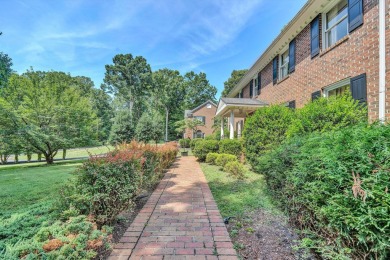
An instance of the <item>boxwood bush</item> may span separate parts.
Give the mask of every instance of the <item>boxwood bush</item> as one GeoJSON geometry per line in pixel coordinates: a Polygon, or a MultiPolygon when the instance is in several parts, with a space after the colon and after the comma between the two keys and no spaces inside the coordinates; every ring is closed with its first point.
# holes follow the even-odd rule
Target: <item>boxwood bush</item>
{"type": "Polygon", "coordinates": [[[245,168],[243,164],[242,164],[237,161],[229,161],[231,162],[227,162],[224,167],[223,170],[228,173],[235,178],[240,179],[244,179],[245,168]]]}
{"type": "Polygon", "coordinates": [[[180,139],[179,142],[181,148],[190,148],[191,139],[185,138],[184,139],[180,139]]]}
{"type": "Polygon", "coordinates": [[[219,154],[215,160],[215,164],[218,166],[221,166],[222,170],[228,162],[238,162],[238,160],[236,156],[235,155],[227,154],[219,154]]]}
{"type": "Polygon", "coordinates": [[[390,259],[390,126],[360,124],[335,131],[323,133],[313,133],[309,135],[297,136],[287,141],[276,149],[268,153],[259,160],[256,169],[265,175],[270,190],[288,213],[292,222],[304,230],[306,237],[303,241],[304,246],[311,248],[321,255],[324,259],[390,259]]]}
{"type": "Polygon", "coordinates": [[[202,162],[204,162],[206,159],[207,154],[213,152],[217,152],[219,148],[219,142],[216,140],[211,140],[199,139],[196,143],[193,153],[198,160],[202,162]]]}
{"type": "Polygon", "coordinates": [[[237,158],[240,158],[242,153],[242,144],[241,140],[235,139],[223,139],[225,140],[221,140],[219,144],[219,153],[231,154],[237,156],[237,158]]]}
{"type": "Polygon", "coordinates": [[[220,155],[217,153],[208,153],[206,157],[206,162],[210,164],[215,165],[215,162],[216,158],[220,155]]]}
{"type": "Polygon", "coordinates": [[[190,143],[190,147],[192,151],[194,150],[197,142],[201,142],[205,139],[199,138],[195,139],[192,139],[190,143]]]}

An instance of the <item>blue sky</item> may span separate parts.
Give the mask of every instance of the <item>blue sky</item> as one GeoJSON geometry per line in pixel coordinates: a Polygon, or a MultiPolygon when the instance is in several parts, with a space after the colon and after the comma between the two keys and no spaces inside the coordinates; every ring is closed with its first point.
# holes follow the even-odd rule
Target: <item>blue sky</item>
{"type": "Polygon", "coordinates": [[[205,72],[212,85],[218,88],[218,97],[223,88],[223,82],[227,80],[232,70],[237,69],[249,68],[304,4],[306,0],[164,0],[157,1],[145,0],[107,0],[16,0],[1,2],[0,19],[0,30],[3,34],[0,38],[0,51],[7,53],[13,60],[15,71],[22,73],[31,66],[36,70],[55,70],[67,72],[74,76],[79,75],[91,77],[97,87],[102,83],[105,71],[104,64],[111,64],[113,56],[120,53],[130,53],[136,56],[140,55],[146,58],[154,71],[163,68],[177,69],[182,73],[192,70],[196,72],[205,72]]]}

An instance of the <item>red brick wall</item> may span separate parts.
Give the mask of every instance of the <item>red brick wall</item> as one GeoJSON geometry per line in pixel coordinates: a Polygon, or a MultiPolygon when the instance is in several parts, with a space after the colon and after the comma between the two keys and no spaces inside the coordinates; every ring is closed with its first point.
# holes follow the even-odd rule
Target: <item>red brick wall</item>
{"type": "Polygon", "coordinates": [[[250,98],[250,83],[248,83],[243,89],[243,98],[250,98]]]}
{"type": "MultiPolygon", "coordinates": [[[[261,71],[262,81],[262,88],[261,93],[258,99],[274,104],[279,104],[294,100],[296,101],[296,106],[301,107],[311,100],[311,94],[329,85],[346,78],[357,76],[366,72],[367,78],[367,99],[370,119],[374,120],[378,119],[378,105],[379,71],[378,67],[379,49],[378,41],[379,37],[378,30],[378,0],[364,0],[364,24],[354,31],[337,45],[321,52],[320,54],[312,59],[310,52],[310,24],[303,29],[296,37],[296,70],[285,79],[273,85],[272,78],[272,61],[261,71]]],[[[390,119],[390,55],[387,55],[387,115],[390,119]]],[[[390,16],[387,12],[387,53],[390,54],[390,32],[389,28],[390,22],[390,16]]],[[[387,5],[390,11],[389,4],[390,0],[387,0],[387,5]]],[[[249,93],[244,97],[249,97],[249,93]]]]}
{"type": "MultiPolygon", "coordinates": [[[[214,132],[212,127],[214,122],[214,117],[217,109],[216,107],[212,105],[211,108],[207,108],[207,104],[201,108],[193,113],[193,116],[205,116],[206,121],[204,126],[199,126],[198,129],[202,131],[205,135],[206,136],[210,135],[214,132]]],[[[184,138],[189,138],[187,137],[193,138],[192,130],[191,129],[187,129],[185,133],[184,138]]]]}

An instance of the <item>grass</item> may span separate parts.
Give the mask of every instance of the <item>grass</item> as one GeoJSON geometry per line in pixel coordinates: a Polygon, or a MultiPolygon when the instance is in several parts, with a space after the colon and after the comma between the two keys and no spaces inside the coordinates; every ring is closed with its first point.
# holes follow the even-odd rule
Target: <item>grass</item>
{"type": "Polygon", "coordinates": [[[257,174],[248,170],[245,175],[245,180],[238,180],[230,176],[226,173],[220,170],[218,166],[210,165],[205,163],[201,163],[201,167],[209,183],[210,188],[215,199],[222,216],[225,217],[230,216],[241,217],[248,213],[260,208],[263,208],[271,211],[275,213],[279,213],[267,192],[266,184],[263,175],[257,174]]]}
{"type": "Polygon", "coordinates": [[[14,212],[29,206],[50,200],[54,197],[57,197],[60,188],[71,175],[70,173],[74,172],[77,166],[82,164],[79,162],[69,162],[67,163],[57,164],[50,166],[44,166],[36,165],[33,167],[27,167],[22,165],[0,170],[0,213],[9,212],[14,212]]]}
{"type": "MultiPolygon", "coordinates": [[[[114,149],[114,147],[110,146],[100,146],[98,147],[77,148],[67,150],[66,157],[67,158],[72,158],[87,157],[90,155],[88,154],[96,155],[106,153],[109,151],[114,149]]],[[[55,155],[55,159],[62,159],[62,154],[63,156],[62,150],[59,150],[56,156],[55,155]]],[[[19,161],[27,161],[27,156],[23,154],[19,156],[19,161]]],[[[37,154],[33,154],[32,156],[32,160],[37,160],[37,154]]],[[[9,160],[9,162],[13,162],[13,156],[11,156],[9,160]]],[[[42,155],[42,159],[44,162],[44,158],[42,155]]]]}

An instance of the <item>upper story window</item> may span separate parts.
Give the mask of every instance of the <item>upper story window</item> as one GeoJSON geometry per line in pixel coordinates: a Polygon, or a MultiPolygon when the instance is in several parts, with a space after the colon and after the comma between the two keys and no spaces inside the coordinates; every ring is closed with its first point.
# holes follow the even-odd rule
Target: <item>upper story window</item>
{"type": "Polygon", "coordinates": [[[257,77],[253,79],[254,84],[253,85],[253,90],[254,96],[255,96],[259,95],[257,85],[258,87],[258,79],[257,77]]]}
{"type": "Polygon", "coordinates": [[[324,15],[324,38],[325,48],[331,47],[338,41],[344,37],[348,34],[348,0],[342,0],[336,4],[333,8],[324,15]]]}
{"type": "Polygon", "coordinates": [[[201,121],[204,125],[206,120],[205,116],[194,116],[193,118],[200,121],[201,121]]]}
{"type": "Polygon", "coordinates": [[[211,109],[212,107],[212,105],[211,104],[207,104],[206,108],[211,109]]]}
{"type": "Polygon", "coordinates": [[[279,79],[281,79],[285,78],[288,74],[289,56],[289,50],[287,49],[284,53],[280,55],[279,70],[279,79]]]}

